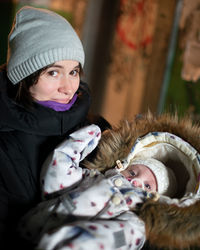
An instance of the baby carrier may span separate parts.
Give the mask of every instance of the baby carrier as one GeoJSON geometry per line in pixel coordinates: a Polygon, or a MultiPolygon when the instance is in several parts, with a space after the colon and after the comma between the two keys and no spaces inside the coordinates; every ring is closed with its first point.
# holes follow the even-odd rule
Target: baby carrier
{"type": "Polygon", "coordinates": [[[175,175],[177,183],[177,191],[174,197],[155,196],[139,206],[135,212],[145,223],[146,236],[147,242],[143,249],[182,249],[194,247],[200,247],[200,203],[199,199],[200,195],[199,184],[200,162],[200,128],[198,124],[193,124],[192,120],[187,117],[179,119],[176,115],[172,116],[166,114],[156,117],[149,113],[146,115],[137,116],[135,120],[131,121],[122,121],[119,126],[104,132],[97,148],[96,154],[93,160],[85,162],[86,168],[97,169],[103,172],[111,168],[116,165],[116,161],[120,160],[125,165],[131,158],[142,157],[154,158],[162,162],[168,167],[172,169],[175,175]]]}

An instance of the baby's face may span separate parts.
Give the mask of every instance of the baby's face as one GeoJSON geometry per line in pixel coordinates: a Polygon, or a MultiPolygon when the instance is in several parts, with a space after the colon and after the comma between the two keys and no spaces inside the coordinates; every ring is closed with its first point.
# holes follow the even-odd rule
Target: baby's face
{"type": "Polygon", "coordinates": [[[156,179],[154,175],[148,167],[142,164],[138,164],[134,165],[131,165],[123,171],[120,173],[125,176],[128,181],[132,182],[133,185],[137,187],[142,187],[142,182],[143,182],[145,190],[149,191],[153,191],[153,192],[157,190],[157,186],[156,179]]]}

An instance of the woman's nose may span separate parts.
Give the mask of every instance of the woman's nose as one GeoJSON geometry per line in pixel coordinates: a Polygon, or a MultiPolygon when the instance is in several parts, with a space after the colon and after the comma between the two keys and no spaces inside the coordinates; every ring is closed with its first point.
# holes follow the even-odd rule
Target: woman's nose
{"type": "Polygon", "coordinates": [[[66,78],[61,80],[63,81],[61,82],[59,87],[59,91],[66,94],[71,94],[72,92],[72,85],[69,79],[66,78]]]}

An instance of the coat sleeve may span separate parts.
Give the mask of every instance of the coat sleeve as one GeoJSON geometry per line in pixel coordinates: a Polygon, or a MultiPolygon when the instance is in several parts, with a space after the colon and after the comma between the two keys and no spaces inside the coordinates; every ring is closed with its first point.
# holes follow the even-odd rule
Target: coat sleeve
{"type": "MultiPolygon", "coordinates": [[[[26,193],[26,189],[24,184],[19,173],[15,167],[12,163],[13,163],[3,150],[0,147],[0,207],[0,235],[1,249],[13,249],[9,246],[13,244],[16,246],[19,239],[17,235],[16,229],[19,219],[30,207],[30,199],[27,198],[26,193]],[[12,238],[12,241],[9,240],[12,238]]],[[[22,165],[19,164],[19,170],[22,169],[22,165]]],[[[25,173],[21,171],[22,176],[25,173]]]]}
{"type": "Polygon", "coordinates": [[[22,204],[26,204],[25,199],[22,197],[9,193],[0,181],[0,237],[1,249],[13,249],[17,246],[20,246],[22,250],[23,249],[22,244],[24,244],[23,241],[19,235],[17,231],[17,227],[18,225],[19,219],[22,215],[24,210],[27,206],[22,204]],[[12,239],[11,241],[9,240],[12,239]]]}
{"type": "Polygon", "coordinates": [[[6,194],[6,192],[2,185],[2,182],[0,185],[0,240],[2,241],[6,225],[6,219],[8,216],[8,194],[6,194]]]}
{"type": "MultiPolygon", "coordinates": [[[[119,184],[119,179],[107,179],[100,173],[90,172],[86,169],[84,177],[82,181],[74,190],[67,192],[52,200],[48,200],[41,203],[35,208],[30,211],[22,220],[19,228],[21,236],[32,243],[37,244],[41,240],[38,248],[45,249],[54,249],[53,244],[59,245],[67,242],[74,245],[74,249],[83,249],[95,249],[99,242],[112,244],[107,249],[114,249],[119,246],[134,244],[135,248],[130,249],[139,249],[143,243],[145,238],[144,224],[137,216],[137,215],[129,211],[130,199],[127,201],[124,196],[130,197],[131,193],[131,189],[126,189],[124,184],[122,193],[118,187],[114,185],[115,181],[119,184]],[[122,243],[118,237],[121,235],[124,239],[122,243]],[[81,229],[80,234],[76,234],[76,229],[81,229]],[[81,237],[87,234],[89,238],[81,237]],[[87,245],[90,239],[92,245],[87,245]],[[78,246],[80,242],[82,246],[78,246]]],[[[134,192],[137,201],[139,201],[138,193],[134,192]]]]}

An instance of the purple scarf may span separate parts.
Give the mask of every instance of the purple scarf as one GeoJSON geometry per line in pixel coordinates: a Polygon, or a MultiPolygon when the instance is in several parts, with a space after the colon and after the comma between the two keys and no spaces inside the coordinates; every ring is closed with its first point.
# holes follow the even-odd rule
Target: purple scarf
{"type": "Polygon", "coordinates": [[[37,101],[37,103],[46,107],[48,107],[56,111],[65,111],[70,109],[71,107],[75,102],[77,98],[77,94],[75,94],[72,99],[71,99],[69,103],[65,104],[66,103],[60,103],[53,101],[37,101]]]}

